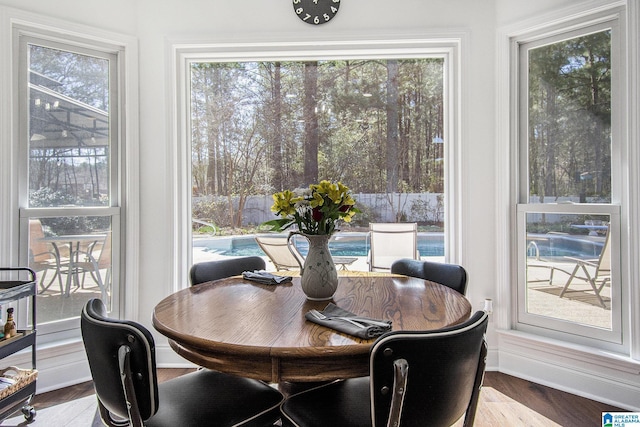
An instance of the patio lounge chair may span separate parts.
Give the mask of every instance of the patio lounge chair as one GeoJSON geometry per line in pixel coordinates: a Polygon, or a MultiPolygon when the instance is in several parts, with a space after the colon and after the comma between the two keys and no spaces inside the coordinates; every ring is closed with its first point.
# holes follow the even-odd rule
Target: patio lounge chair
{"type": "Polygon", "coordinates": [[[605,285],[611,281],[611,264],[610,239],[610,232],[608,228],[601,253],[597,259],[585,259],[566,257],[577,262],[571,275],[562,290],[559,296],[562,298],[575,278],[581,279],[587,281],[590,285],[602,307],[606,307],[605,303],[600,294],[605,285]],[[581,269],[585,276],[577,275],[581,269]]]}
{"type": "MultiPolygon", "coordinates": [[[[288,243],[286,238],[280,237],[275,237],[255,236],[256,241],[265,254],[269,257],[270,261],[275,265],[277,270],[300,270],[300,265],[296,262],[296,258],[300,259],[300,263],[304,264],[304,256],[300,253],[295,245],[288,243]]],[[[349,266],[359,259],[355,257],[343,256],[332,256],[334,262],[339,270],[348,270],[349,266]]]]}
{"type": "Polygon", "coordinates": [[[59,253],[51,248],[49,243],[42,240],[45,236],[41,221],[36,219],[31,219],[29,222],[29,267],[38,272],[43,272],[39,283],[40,289],[39,293],[43,293],[49,288],[57,277],[61,294],[65,293],[61,277],[61,261],[59,253]],[[55,273],[47,285],[44,284],[48,270],[53,270],[55,273]]]}
{"type": "Polygon", "coordinates": [[[405,258],[410,259],[419,259],[420,255],[417,249],[417,223],[370,223],[369,240],[370,238],[369,267],[369,271],[389,271],[394,261],[405,258]]]}
{"type": "Polygon", "coordinates": [[[255,240],[259,246],[275,266],[276,270],[300,270],[300,263],[304,263],[304,258],[298,251],[293,244],[289,244],[287,237],[261,236],[255,236],[255,240]]]}
{"type": "Polygon", "coordinates": [[[538,236],[528,241],[526,253],[526,271],[527,283],[532,283],[545,282],[550,286],[554,285],[555,272],[561,272],[569,276],[574,264],[570,262],[561,262],[557,260],[541,258],[540,250],[538,246],[538,242],[543,242],[554,235],[569,235],[566,233],[549,231],[545,236],[538,236]],[[545,277],[543,274],[535,273],[536,269],[545,269],[549,271],[549,275],[545,277]]]}
{"type": "Polygon", "coordinates": [[[86,273],[89,272],[93,280],[98,286],[101,292],[102,301],[108,301],[108,297],[107,293],[111,282],[112,256],[112,237],[110,231],[105,235],[104,240],[96,241],[89,245],[86,252],[78,254],[80,260],[74,263],[74,267],[77,273],[83,272],[82,283],[84,289],[84,281],[86,273]],[[100,252],[96,259],[94,251],[98,243],[101,243],[100,252]],[[101,272],[101,270],[104,270],[104,278],[101,272]]]}

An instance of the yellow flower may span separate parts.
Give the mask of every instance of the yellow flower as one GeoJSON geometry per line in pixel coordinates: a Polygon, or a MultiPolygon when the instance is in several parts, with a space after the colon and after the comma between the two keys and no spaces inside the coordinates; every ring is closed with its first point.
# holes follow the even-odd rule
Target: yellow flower
{"type": "Polygon", "coordinates": [[[350,211],[347,215],[342,218],[346,223],[352,222],[351,221],[356,212],[350,211]]]}
{"type": "Polygon", "coordinates": [[[332,185],[327,193],[328,196],[334,203],[339,205],[342,201],[343,193],[339,188],[337,185],[332,185]]]}
{"type": "Polygon", "coordinates": [[[312,194],[312,198],[309,202],[310,206],[313,208],[321,206],[323,206],[324,202],[324,198],[321,194],[317,192],[313,192],[312,194]]]}
{"type": "Polygon", "coordinates": [[[285,190],[285,191],[273,194],[274,205],[271,207],[271,211],[275,213],[284,216],[294,215],[295,211],[295,203],[302,198],[296,197],[294,193],[289,190],[285,190]]]}
{"type": "Polygon", "coordinates": [[[356,202],[355,201],[350,194],[347,193],[345,196],[345,200],[342,201],[342,204],[351,206],[355,205],[356,202]]]}
{"type": "Polygon", "coordinates": [[[339,182],[333,183],[327,180],[323,180],[316,184],[311,184],[308,191],[295,191],[287,190],[273,194],[274,203],[270,210],[281,218],[268,221],[263,224],[275,231],[282,231],[292,226],[297,226],[300,231],[311,234],[332,234],[335,230],[336,224],[340,221],[350,222],[356,213],[360,212],[355,206],[355,202],[348,187],[339,182]]]}
{"type": "MultiPolygon", "coordinates": [[[[334,184],[327,180],[322,180],[319,184],[310,186],[310,187],[315,199],[318,195],[322,197],[326,195],[332,202],[336,204],[340,204],[342,200],[343,194],[349,189],[340,183],[334,184]]],[[[318,205],[321,206],[322,202],[318,205]]]]}

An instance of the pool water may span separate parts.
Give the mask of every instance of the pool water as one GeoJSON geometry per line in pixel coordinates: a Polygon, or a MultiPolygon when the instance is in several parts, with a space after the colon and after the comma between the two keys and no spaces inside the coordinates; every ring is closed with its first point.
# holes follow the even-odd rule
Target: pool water
{"type": "MultiPolygon", "coordinates": [[[[592,239],[584,236],[541,234],[528,234],[527,256],[535,256],[537,251],[541,257],[572,257],[593,258],[598,257],[603,247],[604,239],[592,239]]],[[[230,236],[226,238],[221,238],[194,240],[194,247],[199,247],[206,251],[227,256],[265,256],[264,252],[258,246],[253,236],[230,236]]],[[[367,257],[369,249],[369,243],[367,239],[367,233],[340,233],[330,241],[329,246],[333,256],[352,257],[367,257]]],[[[418,249],[422,257],[444,257],[444,233],[418,233],[418,249]]],[[[295,243],[301,253],[306,256],[308,250],[308,240],[298,236],[295,243]]]]}
{"type": "MultiPolygon", "coordinates": [[[[230,238],[229,244],[222,248],[219,241],[207,244],[207,241],[198,241],[197,246],[204,247],[206,251],[214,252],[221,255],[232,256],[265,256],[264,252],[260,249],[255,240],[252,236],[238,236],[230,238]]],[[[341,235],[336,239],[330,241],[329,246],[331,252],[333,256],[366,257],[369,251],[369,247],[366,234],[348,235],[350,236],[341,235]]],[[[432,235],[423,235],[419,234],[417,246],[421,256],[444,256],[444,239],[441,233],[432,233],[432,235]]],[[[308,251],[308,241],[301,237],[295,239],[296,246],[302,255],[306,255],[308,251]]]]}
{"type": "Polygon", "coordinates": [[[536,256],[536,251],[540,257],[576,257],[580,258],[589,257],[598,257],[604,245],[604,239],[598,240],[586,238],[584,236],[537,234],[529,234],[527,242],[527,256],[536,256]]]}

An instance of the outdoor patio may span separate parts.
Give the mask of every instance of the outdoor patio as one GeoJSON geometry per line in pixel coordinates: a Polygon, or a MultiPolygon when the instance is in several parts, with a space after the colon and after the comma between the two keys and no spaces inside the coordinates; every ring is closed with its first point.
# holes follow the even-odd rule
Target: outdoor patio
{"type": "Polygon", "coordinates": [[[551,317],[607,329],[611,329],[611,286],[605,286],[600,294],[605,303],[605,307],[601,306],[596,296],[586,280],[574,279],[566,293],[560,299],[560,294],[576,264],[561,258],[544,261],[529,259],[527,283],[528,281],[527,298],[528,313],[551,317]],[[553,281],[549,283],[552,266],[554,268],[553,281]]]}
{"type": "MultiPolygon", "coordinates": [[[[72,283],[70,290],[69,296],[62,295],[56,280],[44,293],[40,287],[38,287],[38,292],[42,292],[37,294],[37,323],[41,324],[52,321],[80,316],[82,308],[87,301],[92,298],[101,298],[101,292],[97,284],[92,278],[90,274],[87,274],[84,281],[84,285],[78,286],[72,283]]],[[[62,281],[64,285],[67,279],[66,274],[61,273],[62,281]]]]}

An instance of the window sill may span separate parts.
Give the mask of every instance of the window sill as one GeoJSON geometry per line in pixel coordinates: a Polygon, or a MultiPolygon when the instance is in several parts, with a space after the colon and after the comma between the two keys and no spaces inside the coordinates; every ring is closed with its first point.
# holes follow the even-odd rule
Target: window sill
{"type": "MultiPolygon", "coordinates": [[[[628,356],[616,353],[604,351],[589,347],[559,341],[524,332],[511,330],[498,330],[500,350],[511,352],[524,352],[529,355],[542,354],[547,360],[550,355],[566,359],[572,362],[580,364],[587,364],[612,370],[636,375],[640,375],[640,361],[635,360],[628,356]]],[[[573,365],[577,368],[579,365],[573,365]]]]}

